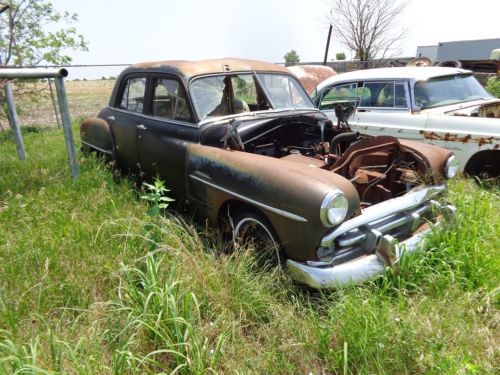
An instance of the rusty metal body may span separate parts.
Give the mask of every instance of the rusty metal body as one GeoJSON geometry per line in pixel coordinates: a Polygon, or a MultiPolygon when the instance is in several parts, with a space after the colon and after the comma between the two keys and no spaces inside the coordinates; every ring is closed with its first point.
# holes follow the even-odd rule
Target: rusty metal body
{"type": "MultiPolygon", "coordinates": [[[[326,221],[332,192],[343,197],[346,207],[341,208],[344,222],[367,217],[361,212],[369,206],[381,205],[380,214],[391,222],[391,208],[384,209],[385,202],[422,185],[424,181],[432,186],[443,181],[443,167],[452,154],[448,151],[412,142],[401,142],[392,137],[372,137],[351,133],[345,128],[338,128],[321,112],[316,109],[296,80],[285,68],[265,63],[234,59],[224,59],[199,62],[183,62],[138,64],[125,70],[118,80],[108,107],[103,109],[96,118],[86,119],[81,126],[82,148],[96,151],[111,159],[126,173],[137,173],[148,179],[158,174],[166,182],[176,200],[187,201],[199,217],[208,219],[214,226],[222,224],[244,208],[257,212],[269,222],[288,259],[297,263],[324,262],[337,256],[335,239],[328,246],[322,245],[339,224],[326,221]],[[197,95],[211,94],[222,84],[216,100],[225,100],[226,94],[235,96],[245,83],[250,81],[252,90],[245,90],[249,110],[242,113],[235,111],[226,115],[212,115],[210,110],[200,106],[197,95]],[[156,89],[166,80],[176,84],[175,98],[171,95],[156,95],[156,89]],[[155,113],[156,108],[166,103],[174,111],[170,118],[155,113]],[[140,96],[131,96],[131,85],[141,81],[140,96]],[[298,100],[298,108],[288,108],[285,100],[298,100]],[[182,121],[176,118],[176,107],[184,107],[182,121]],[[197,91],[196,81],[204,84],[202,91],[197,91]],[[178,99],[184,89],[186,93],[185,100],[178,99]],[[123,109],[129,101],[135,105],[123,109]]],[[[341,260],[345,262],[383,249],[373,246],[373,242],[361,241],[353,252],[343,246],[341,260]]],[[[397,232],[389,230],[384,234],[403,240],[414,236],[413,226],[404,225],[397,232]]],[[[441,207],[434,211],[422,214],[422,218],[434,220],[441,207]]],[[[213,96],[202,96],[202,106],[213,96]]],[[[430,195],[420,203],[429,206],[430,195]]],[[[412,216],[414,225],[421,217],[412,216]]],[[[391,244],[389,252],[395,249],[391,244]]]]}
{"type": "Polygon", "coordinates": [[[328,66],[316,65],[298,65],[294,66],[289,66],[288,68],[301,82],[307,93],[311,95],[319,84],[329,78],[338,74],[332,68],[328,66]]]}

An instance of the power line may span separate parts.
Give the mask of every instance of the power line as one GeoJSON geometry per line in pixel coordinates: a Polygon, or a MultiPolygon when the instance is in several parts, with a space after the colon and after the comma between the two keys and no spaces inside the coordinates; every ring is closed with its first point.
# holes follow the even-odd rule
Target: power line
{"type": "Polygon", "coordinates": [[[60,65],[47,65],[25,66],[2,66],[2,68],[76,68],[97,67],[112,67],[129,66],[134,64],[78,64],[72,65],[66,64],[62,64],[60,65]]]}

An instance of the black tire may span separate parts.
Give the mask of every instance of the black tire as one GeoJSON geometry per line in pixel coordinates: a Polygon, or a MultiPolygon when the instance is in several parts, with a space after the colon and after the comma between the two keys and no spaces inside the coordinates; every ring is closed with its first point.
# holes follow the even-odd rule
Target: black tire
{"type": "Polygon", "coordinates": [[[437,63],[437,66],[444,67],[460,68],[462,67],[462,63],[460,61],[456,60],[448,60],[437,63]]]}
{"type": "Polygon", "coordinates": [[[286,259],[281,247],[278,237],[269,221],[262,214],[257,211],[246,208],[242,208],[236,212],[232,220],[233,228],[233,241],[239,246],[254,249],[257,255],[257,264],[264,267],[269,266],[276,266],[280,268],[284,263],[286,259]]]}
{"type": "Polygon", "coordinates": [[[484,150],[486,151],[481,151],[473,156],[467,163],[464,169],[465,174],[472,177],[476,177],[482,180],[494,180],[498,181],[500,177],[500,167],[498,161],[500,158],[500,151],[496,150],[484,150]]]}
{"type": "Polygon", "coordinates": [[[410,61],[407,65],[409,67],[429,67],[433,65],[433,60],[427,57],[419,57],[410,61]]]}

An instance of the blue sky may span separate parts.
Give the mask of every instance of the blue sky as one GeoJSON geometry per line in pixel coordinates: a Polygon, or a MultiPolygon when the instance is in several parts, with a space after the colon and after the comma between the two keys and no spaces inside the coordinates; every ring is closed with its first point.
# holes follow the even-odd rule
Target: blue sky
{"type": "MultiPolygon", "coordinates": [[[[79,21],[76,25],[79,32],[84,35],[89,45],[89,52],[71,52],[74,64],[96,64],[129,63],[154,60],[185,59],[192,60],[230,56],[282,62],[284,54],[292,49],[297,51],[302,61],[321,61],[323,58],[328,26],[324,19],[332,2],[327,0],[205,0],[84,0],[51,0],[57,9],[79,13],[79,21]]],[[[399,27],[409,27],[407,37],[402,43],[403,56],[415,56],[417,45],[430,45],[446,41],[488,38],[500,38],[498,14],[500,14],[500,0],[478,0],[466,3],[455,0],[410,0],[405,12],[399,17],[399,27]]],[[[122,68],[95,68],[87,70],[71,69],[69,78],[96,78],[117,74],[122,68]]],[[[351,53],[332,39],[329,56],[333,58],[336,52],[345,52],[349,58],[351,53]]]]}

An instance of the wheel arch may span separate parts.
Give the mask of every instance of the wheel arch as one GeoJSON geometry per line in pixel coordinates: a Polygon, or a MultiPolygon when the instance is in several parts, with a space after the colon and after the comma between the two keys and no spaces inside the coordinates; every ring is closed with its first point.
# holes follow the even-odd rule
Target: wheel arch
{"type": "Polygon", "coordinates": [[[498,160],[500,160],[500,149],[490,149],[488,150],[482,150],[477,152],[470,157],[466,164],[464,168],[464,174],[471,175],[473,176],[485,171],[488,172],[488,171],[493,172],[495,176],[499,176],[500,171],[500,167],[498,164],[498,160]]]}
{"type": "Polygon", "coordinates": [[[279,236],[276,226],[273,222],[273,217],[260,208],[239,200],[235,199],[229,199],[224,201],[219,209],[217,219],[217,225],[220,229],[224,229],[224,226],[229,224],[230,226],[235,224],[229,222],[229,218],[233,219],[238,213],[244,210],[258,215],[263,217],[267,221],[266,225],[267,224],[271,227],[273,234],[281,244],[280,234],[279,236]]]}

